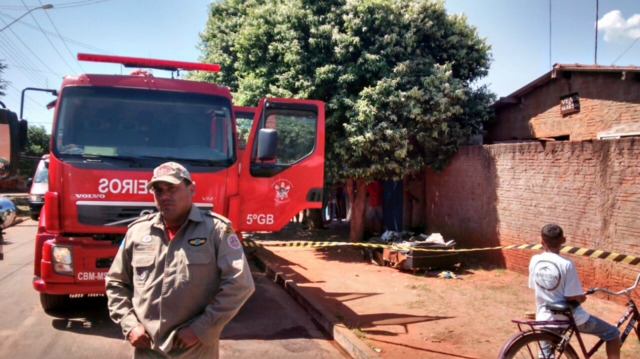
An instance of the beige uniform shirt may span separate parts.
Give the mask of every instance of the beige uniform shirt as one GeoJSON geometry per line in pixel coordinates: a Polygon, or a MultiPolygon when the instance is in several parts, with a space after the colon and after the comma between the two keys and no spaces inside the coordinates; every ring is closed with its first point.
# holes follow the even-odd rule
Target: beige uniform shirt
{"type": "Polygon", "coordinates": [[[254,284],[241,244],[228,219],[211,213],[203,213],[193,204],[188,219],[169,242],[160,213],[146,216],[132,223],[106,277],[106,290],[111,318],[121,325],[126,340],[128,333],[141,322],[152,340],[152,350],[135,350],[134,357],[196,357],[217,358],[219,335],[223,328],[233,317],[254,291],[254,284]],[[173,338],[177,330],[185,326],[189,327],[200,340],[198,344],[186,349],[172,348],[173,338]]]}

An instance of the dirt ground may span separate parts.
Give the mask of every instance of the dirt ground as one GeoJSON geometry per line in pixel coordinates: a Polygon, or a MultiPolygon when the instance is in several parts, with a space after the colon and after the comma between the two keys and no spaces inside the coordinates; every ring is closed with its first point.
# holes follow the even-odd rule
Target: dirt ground
{"type": "MultiPolygon", "coordinates": [[[[261,256],[273,263],[277,263],[285,276],[307,290],[360,338],[384,358],[495,358],[506,340],[518,331],[516,325],[511,322],[511,318],[524,318],[524,312],[535,310],[533,291],[527,288],[527,276],[498,268],[464,266],[455,273],[462,279],[443,279],[426,276],[424,272],[413,273],[402,272],[390,267],[381,267],[364,260],[361,250],[351,247],[309,249],[299,248],[268,247],[260,250],[261,256]]],[[[251,238],[267,244],[274,240],[342,240],[346,234],[338,230],[322,231],[318,234],[308,234],[288,225],[288,229],[277,234],[255,234],[251,238]]],[[[583,304],[587,311],[613,323],[626,311],[623,306],[592,296],[583,304]]],[[[634,333],[622,347],[624,358],[639,358],[640,344],[634,333]]],[[[586,336],[587,345],[595,343],[593,337],[586,336]]],[[[605,358],[603,348],[595,358],[605,358]]],[[[572,346],[580,351],[576,341],[572,346]]],[[[638,300],[639,289],[633,297],[638,300]]]]}

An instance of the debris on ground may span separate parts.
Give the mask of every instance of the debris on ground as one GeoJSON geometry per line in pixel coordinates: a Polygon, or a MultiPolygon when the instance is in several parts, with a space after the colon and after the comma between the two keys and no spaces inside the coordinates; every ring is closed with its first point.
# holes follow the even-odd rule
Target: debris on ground
{"type": "Polygon", "coordinates": [[[450,271],[429,271],[425,273],[425,276],[446,279],[462,279],[461,277],[450,271]]]}
{"type": "MultiPolygon", "coordinates": [[[[386,231],[379,237],[373,237],[369,239],[369,243],[376,243],[392,245],[392,248],[367,248],[363,250],[366,260],[370,260],[374,263],[381,266],[389,266],[403,270],[411,270],[415,273],[419,270],[427,270],[435,268],[453,268],[459,265],[459,253],[450,251],[455,248],[456,242],[453,240],[446,241],[440,233],[433,233],[429,235],[424,234],[414,235],[414,233],[405,231],[401,232],[386,231]],[[423,251],[419,249],[429,249],[429,251],[423,251]]],[[[442,278],[459,278],[450,276],[442,278]]]]}

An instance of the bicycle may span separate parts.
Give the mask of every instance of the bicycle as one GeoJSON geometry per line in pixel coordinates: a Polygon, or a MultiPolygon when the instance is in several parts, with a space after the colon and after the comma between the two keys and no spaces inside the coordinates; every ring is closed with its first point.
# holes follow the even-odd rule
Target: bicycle
{"type": "MultiPolygon", "coordinates": [[[[547,309],[556,314],[562,314],[568,317],[568,320],[539,321],[525,321],[515,319],[511,321],[516,323],[520,332],[511,337],[504,345],[498,357],[500,359],[517,359],[521,358],[542,359],[558,359],[562,358],[575,359],[580,358],[570,343],[574,333],[577,339],[584,358],[589,359],[601,347],[604,341],[600,339],[588,352],[586,349],[572,314],[572,309],[580,303],[561,301],[547,304],[547,309]],[[555,331],[548,326],[554,326],[555,331]],[[526,329],[527,325],[532,329],[526,329]]],[[[638,274],[634,285],[618,292],[612,292],[603,288],[593,288],[586,291],[586,296],[601,291],[615,296],[625,294],[628,300],[626,313],[618,321],[616,327],[620,328],[622,324],[630,318],[629,322],[622,333],[620,338],[622,346],[631,331],[635,330],[640,342],[640,312],[631,297],[631,292],[637,287],[640,280],[640,274],[638,274]]]]}

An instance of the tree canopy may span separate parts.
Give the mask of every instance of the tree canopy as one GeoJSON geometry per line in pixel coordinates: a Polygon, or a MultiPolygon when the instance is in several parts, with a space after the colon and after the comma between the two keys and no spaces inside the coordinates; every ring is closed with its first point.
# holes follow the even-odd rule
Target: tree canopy
{"type": "Polygon", "coordinates": [[[420,0],[334,0],[318,2],[307,0],[225,0],[211,3],[206,28],[201,34],[202,61],[222,64],[220,73],[197,73],[193,77],[231,87],[236,104],[255,106],[260,98],[266,96],[318,99],[326,103],[327,162],[328,170],[342,178],[353,178],[367,181],[386,178],[399,178],[404,174],[430,166],[437,171],[444,167],[460,145],[482,132],[482,124],[491,118],[490,104],[494,96],[484,87],[475,85],[476,81],[487,74],[491,59],[489,46],[466,21],[465,15],[447,14],[442,1],[420,0]]]}
{"type": "Polygon", "coordinates": [[[21,176],[30,177],[34,175],[39,159],[43,155],[49,153],[50,136],[46,132],[44,126],[29,126],[27,132],[27,142],[25,148],[24,154],[27,158],[24,157],[20,159],[19,172],[21,176]]]}

